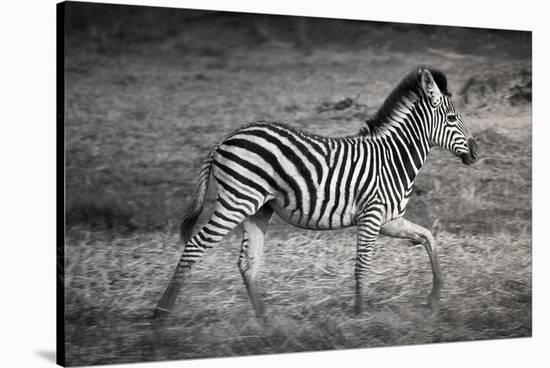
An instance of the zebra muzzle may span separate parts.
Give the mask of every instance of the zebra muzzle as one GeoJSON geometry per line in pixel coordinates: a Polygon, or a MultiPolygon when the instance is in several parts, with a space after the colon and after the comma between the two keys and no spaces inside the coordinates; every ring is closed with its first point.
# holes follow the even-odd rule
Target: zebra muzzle
{"type": "Polygon", "coordinates": [[[468,140],[468,153],[462,153],[461,155],[461,159],[464,164],[469,165],[470,165],[476,162],[478,158],[478,147],[474,139],[470,138],[468,140]]]}

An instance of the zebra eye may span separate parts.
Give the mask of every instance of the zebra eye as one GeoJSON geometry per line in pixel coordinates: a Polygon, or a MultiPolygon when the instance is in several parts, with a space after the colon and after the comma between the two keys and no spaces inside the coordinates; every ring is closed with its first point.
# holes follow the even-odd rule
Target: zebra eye
{"type": "Polygon", "coordinates": [[[452,123],[456,122],[457,118],[455,114],[451,114],[447,115],[447,118],[448,122],[452,123]]]}

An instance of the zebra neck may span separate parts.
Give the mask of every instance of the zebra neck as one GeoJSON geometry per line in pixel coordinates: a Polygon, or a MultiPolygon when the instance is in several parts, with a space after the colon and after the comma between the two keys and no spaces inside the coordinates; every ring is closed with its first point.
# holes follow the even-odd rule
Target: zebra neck
{"type": "Polygon", "coordinates": [[[414,111],[397,124],[386,125],[383,130],[379,131],[377,136],[374,140],[383,148],[383,166],[391,173],[394,180],[399,180],[406,188],[410,187],[427,158],[430,149],[430,145],[426,127],[423,125],[422,120],[414,118],[414,111]]]}

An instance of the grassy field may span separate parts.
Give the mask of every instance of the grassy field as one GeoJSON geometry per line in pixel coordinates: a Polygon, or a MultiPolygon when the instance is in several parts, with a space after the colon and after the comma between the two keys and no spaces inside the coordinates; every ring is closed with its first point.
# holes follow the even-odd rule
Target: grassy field
{"type": "MultiPolygon", "coordinates": [[[[95,364],[334,349],[531,336],[531,70],[530,35],[526,33],[307,20],[303,37],[296,43],[295,24],[284,18],[263,19],[261,29],[252,17],[190,15],[186,20],[158,11],[146,17],[135,14],[110,27],[92,22],[72,25],[66,56],[66,147],[67,235],[65,248],[66,354],[68,365],[95,364]],[[432,316],[426,302],[432,279],[426,251],[395,239],[381,238],[367,294],[374,310],[361,316],[353,315],[355,229],[325,232],[302,231],[274,218],[268,231],[261,279],[270,325],[263,329],[255,319],[236,265],[241,238],[239,228],[202,259],[184,288],[168,328],[152,329],[149,317],[172,272],[182,249],[175,231],[195,183],[201,161],[215,142],[244,123],[262,119],[283,121],[318,134],[336,136],[356,133],[365,117],[373,113],[404,74],[420,63],[435,66],[447,74],[455,103],[470,124],[483,158],[474,166],[465,167],[448,152],[434,150],[418,178],[406,217],[435,231],[444,281],[441,312],[432,316]]],[[[204,216],[208,216],[212,201],[210,192],[204,216]]]]}

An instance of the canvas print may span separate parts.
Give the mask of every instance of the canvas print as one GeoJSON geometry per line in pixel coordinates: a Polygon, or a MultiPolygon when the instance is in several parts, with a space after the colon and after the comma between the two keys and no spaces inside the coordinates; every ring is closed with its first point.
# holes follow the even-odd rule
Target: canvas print
{"type": "Polygon", "coordinates": [[[58,122],[60,225],[58,248],[58,363],[70,366],[234,356],[526,337],[532,334],[531,169],[531,31],[504,30],[152,7],[67,2],[58,4],[58,122]]]}

